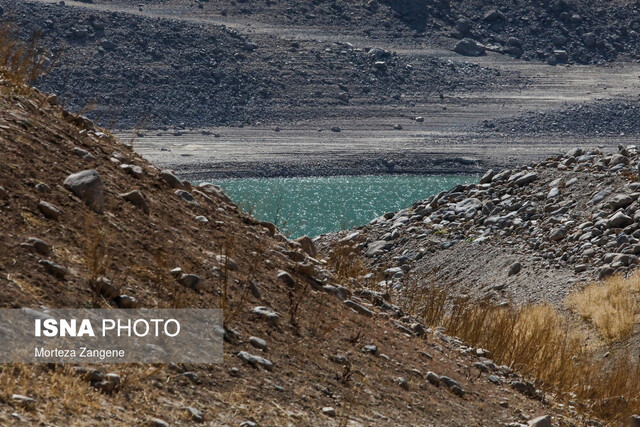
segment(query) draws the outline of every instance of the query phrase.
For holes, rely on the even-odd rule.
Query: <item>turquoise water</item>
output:
[[[282,178],[232,179],[215,181],[236,204],[245,212],[250,213],[258,219],[274,223],[286,234],[293,238],[305,235],[313,236],[363,225],[386,212],[399,210],[440,191],[449,189],[458,184],[476,182],[478,178],[474,176],[338,176],[332,177]]]

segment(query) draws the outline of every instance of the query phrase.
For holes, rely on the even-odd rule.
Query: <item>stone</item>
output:
[[[83,149],[79,147],[75,147],[73,150],[74,154],[75,154],[84,160],[89,161],[94,161],[96,160],[95,156],[86,150]]]
[[[565,238],[566,233],[565,229],[562,227],[557,227],[550,232],[549,238],[551,241],[556,242],[561,240]]]
[[[334,408],[332,407],[323,407],[322,409],[322,413],[327,416],[332,418],[336,416],[336,412]]]
[[[317,255],[317,250],[314,243],[312,239],[307,236],[304,236],[297,239],[296,238],[296,242],[300,243],[304,252],[308,254],[310,256],[315,258]]]
[[[142,193],[138,190],[134,190],[127,193],[119,194],[123,199],[131,203],[135,206],[141,209],[145,214],[149,214],[150,212],[148,205]]]
[[[40,200],[38,204],[38,209],[45,217],[58,221],[61,214],[61,210],[57,206],[45,201]]]
[[[570,149],[565,155],[565,157],[578,157],[583,155],[584,154],[584,150],[581,148],[575,147],[577,148]]]
[[[46,242],[40,239],[33,237],[29,237],[24,244],[25,245],[30,247],[38,253],[44,256],[48,256],[51,252],[51,246]]]
[[[633,223],[633,219],[622,212],[618,212],[613,215],[607,220],[607,228],[623,228]]]
[[[116,298],[119,294],[119,289],[114,285],[113,285],[111,280],[106,277],[102,276],[95,280],[94,289],[102,295],[105,299],[111,299]]]
[[[104,212],[105,203],[103,183],[99,174],[96,170],[90,169],[92,170],[86,170],[70,175],[64,180],[64,187],[68,189],[92,209],[96,212],[100,214]]]
[[[441,384],[441,377],[433,372],[429,371],[426,375],[426,378],[428,382],[435,386],[440,386]]]
[[[136,165],[126,164],[121,164],[120,167],[122,170],[138,179],[140,179],[144,176],[144,172],[142,168],[142,167]]]
[[[36,400],[32,398],[22,395],[17,394],[13,394],[11,398],[12,402],[18,406],[19,406],[23,408],[31,410],[35,408],[36,402]]]
[[[120,375],[112,373],[105,375],[103,380],[92,385],[96,388],[102,393],[106,393],[108,394],[112,393],[117,390],[120,386]]]
[[[338,126],[333,126],[332,128],[331,126],[331,131],[337,133],[341,132],[341,128]]]
[[[173,193],[188,203],[193,205],[196,206],[200,206],[198,202],[196,200],[191,193],[185,190],[177,190]]]
[[[479,43],[474,40],[469,38],[465,38],[457,43],[453,49],[453,51],[461,55],[466,56],[476,57],[484,55],[486,50],[485,46]]]
[[[263,306],[260,306],[253,308],[252,313],[253,314],[266,319],[271,325],[275,326],[279,325],[280,321],[280,316],[273,309]]]
[[[517,274],[521,271],[522,267],[522,266],[520,262],[516,262],[511,265],[509,269],[508,276],[512,276]]]
[[[168,423],[161,419],[157,418],[151,418],[149,421],[149,426],[152,427],[170,427],[170,425]]]
[[[223,270],[225,269],[231,271],[236,271],[240,270],[238,265],[234,259],[225,255],[220,254],[215,257],[216,260]]]
[[[528,427],[552,427],[552,423],[551,418],[549,415],[544,415],[546,416],[541,416],[529,421],[528,425],[530,426]]]
[[[209,223],[209,221],[207,217],[200,215],[195,217],[195,220],[203,224],[205,224]]]
[[[188,412],[192,420],[199,423],[203,423],[205,420],[203,412],[201,410],[191,407],[187,407],[186,409]]]
[[[606,198],[613,192],[613,188],[609,187],[608,187],[604,189],[595,194],[592,199],[592,202],[595,206],[595,204],[599,204],[601,202]]]
[[[363,352],[368,353],[373,355],[377,355],[378,353],[378,347],[374,345],[365,345],[362,349]]]
[[[351,300],[346,300],[345,299],[344,304],[358,313],[362,315],[364,315],[368,317],[373,317],[373,312],[365,307]]]
[[[475,198],[467,198],[457,203],[454,208],[456,213],[464,213],[470,210],[478,210],[482,208],[482,203],[479,199]]]
[[[41,259],[38,264],[42,265],[47,273],[63,281],[68,273],[67,269],[49,260]]]
[[[616,166],[620,164],[624,165],[628,165],[630,163],[629,159],[625,156],[621,154],[614,154],[611,158],[608,165],[610,168]]]
[[[273,371],[273,363],[267,359],[244,351],[240,351],[237,355],[238,358],[251,365],[255,367],[261,367],[269,371]]]
[[[382,254],[391,246],[389,242],[382,240],[381,241],[377,241],[370,244],[369,245],[365,253],[366,256],[371,257],[377,256]]]
[[[253,346],[257,348],[262,350],[266,350],[267,348],[267,342],[263,339],[256,337],[253,336],[249,338],[249,343]]]
[[[489,184],[495,175],[495,173],[493,169],[489,169],[482,177],[480,180],[480,184]]]
[[[168,170],[164,170],[160,172],[160,178],[170,187],[174,189],[184,189],[184,185],[180,179],[170,171]]]
[[[624,208],[632,204],[633,203],[633,199],[629,196],[625,194],[617,194],[612,197],[609,202],[609,205],[612,210],[616,210],[620,208]]]
[[[137,307],[137,301],[134,297],[127,295],[120,295],[114,299],[119,308],[130,309],[138,308]]]
[[[177,281],[180,284],[185,287],[198,291],[202,290],[204,287],[200,277],[194,274],[182,274]]]
[[[295,279],[287,272],[285,271],[279,271],[277,275],[277,278],[284,284],[288,287],[292,287],[291,288],[295,287],[296,283]]]
[[[515,180],[516,185],[520,186],[524,186],[529,184],[536,180],[537,178],[537,174],[535,173],[528,173]]]

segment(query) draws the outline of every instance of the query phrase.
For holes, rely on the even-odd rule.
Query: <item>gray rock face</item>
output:
[[[244,351],[242,351],[237,354],[238,358],[251,365],[257,367],[261,367],[269,371],[273,371],[273,363],[267,359]]]
[[[193,205],[195,206],[199,206],[199,204],[193,196],[192,194],[185,190],[176,190],[175,193],[176,195],[188,203]]]
[[[105,204],[103,184],[99,174],[96,170],[90,169],[92,170],[86,170],[70,175],[64,180],[64,186],[89,206],[93,210],[97,213],[104,213],[104,204]]]
[[[120,195],[123,199],[131,203],[135,206],[141,209],[145,214],[149,214],[150,212],[148,205],[142,193],[138,190],[133,190],[133,191],[126,193]]]
[[[472,39],[466,38],[459,41],[454,47],[453,51],[461,55],[466,56],[470,56],[474,57],[481,56],[485,54],[486,48],[481,44]]]
[[[39,211],[46,217],[57,221],[60,217],[61,213],[60,209],[56,206],[50,203],[41,200],[37,206]]]
[[[184,186],[181,180],[169,170],[164,170],[160,172],[160,178],[170,187],[176,189],[184,189]]]

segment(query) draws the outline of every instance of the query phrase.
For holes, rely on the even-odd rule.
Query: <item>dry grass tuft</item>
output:
[[[369,271],[366,264],[361,255],[348,244],[344,244],[333,248],[329,254],[327,261],[333,272],[337,283],[348,284],[351,278],[358,279],[366,275]]]
[[[640,292],[640,273],[628,278],[617,276],[612,277],[601,283],[590,284],[582,290],[573,293],[566,299],[567,306],[578,314],[585,320],[593,324],[604,339],[610,342],[623,340],[629,337],[633,331],[634,326],[640,313],[640,306],[638,299]]]

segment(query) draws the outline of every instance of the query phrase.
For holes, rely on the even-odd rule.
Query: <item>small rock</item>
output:
[[[137,301],[134,297],[126,295],[121,295],[117,297],[116,296],[115,301],[119,308],[130,309],[136,308],[137,306]]]
[[[426,373],[426,378],[428,382],[435,386],[440,386],[441,384],[441,380],[440,376],[439,376],[433,372],[430,371]]]
[[[260,338],[253,336],[249,338],[249,343],[255,347],[262,350],[266,350],[267,348],[267,342],[264,340]]]
[[[120,167],[124,171],[138,179],[140,179],[144,176],[144,172],[142,168],[142,167],[136,165],[126,164],[121,164]]]
[[[43,240],[33,237],[29,237],[24,245],[31,247],[38,253],[44,256],[48,256],[51,252],[51,246]]]
[[[198,291],[202,290],[204,287],[202,284],[200,277],[194,274],[182,274],[178,280],[177,280],[182,286]]]
[[[349,300],[344,300],[344,304],[358,313],[364,315],[368,317],[373,317],[373,313],[372,311],[357,303],[353,301]]]
[[[22,395],[17,394],[13,394],[11,398],[12,402],[16,404],[16,405],[26,409],[34,409],[36,403],[35,399]]]
[[[528,425],[531,427],[552,427],[551,417],[548,415],[544,415],[546,416],[541,416],[529,421]]]
[[[149,214],[150,212],[148,205],[142,193],[138,189],[130,192],[121,194],[120,195],[123,199],[131,203],[135,206],[141,209],[145,214]]]
[[[277,278],[288,287],[295,287],[296,282],[292,276],[287,272],[283,271],[279,271],[277,275]]]
[[[334,408],[332,407],[325,407],[323,408],[322,409],[322,413],[327,416],[332,418],[336,416],[336,412]]]
[[[64,186],[68,189],[89,206],[93,210],[97,213],[104,213],[104,204],[105,204],[103,184],[99,174],[96,170],[86,170],[70,175],[64,180]]]
[[[475,57],[484,55],[486,48],[481,44],[472,39],[466,38],[459,41],[454,47],[453,51],[461,55],[466,56],[470,56]]]
[[[165,421],[158,418],[151,418],[149,421],[149,426],[152,427],[170,427],[170,425],[166,422]]]
[[[238,271],[239,267],[235,260],[230,257],[228,257],[225,255],[216,255],[216,260],[221,267],[222,269],[232,271]]]
[[[175,193],[178,197],[182,198],[186,202],[195,206],[199,206],[199,204],[196,200],[191,193],[185,190],[176,190]]]
[[[511,265],[509,269],[508,276],[512,276],[517,274],[521,271],[522,267],[522,265],[520,262],[516,262]]]
[[[314,243],[313,243],[312,239],[307,236],[304,236],[297,239],[296,242],[300,243],[304,252],[308,254],[310,256],[315,258],[317,255],[317,250]]]
[[[238,358],[249,364],[253,366],[260,366],[269,371],[273,370],[273,363],[267,359],[262,357],[256,356],[244,351],[242,351],[237,354]]]
[[[166,184],[175,189],[183,189],[184,185],[180,179],[170,171],[168,170],[164,170],[160,172],[160,178],[165,181]]]
[[[280,322],[280,317],[273,309],[263,306],[259,306],[252,309],[252,314],[262,317],[268,320],[271,325],[277,326]]]
[[[59,279],[64,280],[66,275],[68,274],[68,270],[65,268],[49,260],[41,259],[38,263],[43,266],[46,272]]]
[[[46,217],[57,221],[60,217],[61,213],[60,209],[56,206],[50,203],[41,200],[37,206],[39,211]]]
[[[192,420],[196,422],[201,423],[205,421],[204,416],[202,411],[198,409],[192,407],[188,407],[186,408],[190,415]]]
[[[89,152],[79,147],[75,147],[73,150],[74,154],[75,154],[84,160],[89,161],[94,161],[97,159]]]
[[[607,220],[607,228],[623,228],[633,223],[633,219],[626,215],[622,212],[618,212],[613,215]]]

